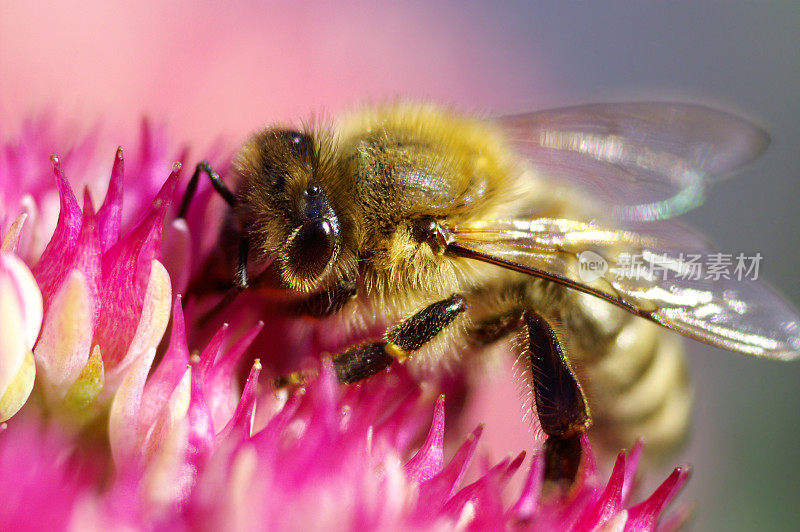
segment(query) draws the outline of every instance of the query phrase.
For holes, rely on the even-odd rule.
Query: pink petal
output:
[[[258,377],[262,368],[260,361],[257,358],[254,362],[242,393],[239,403],[232,417],[228,423],[218,435],[218,440],[226,437],[235,428],[239,427],[243,432],[245,440],[251,437],[252,421],[255,405],[255,396]]]
[[[32,419],[28,418],[10,423],[8,429],[0,432],[0,490],[3,494],[3,504],[0,510],[0,525],[4,530],[53,531],[65,529],[75,516],[79,500],[90,495],[93,490],[92,485],[96,479],[85,471],[76,472],[69,461],[64,460],[65,449],[74,444],[68,437],[58,432],[52,426],[46,430],[32,423]]]
[[[444,451],[443,453],[444,431],[444,396],[440,395],[436,402],[430,430],[423,445],[406,464],[404,469],[409,479],[413,482],[422,483],[432,478],[442,470]]]
[[[174,391],[186,372],[189,361],[189,355],[186,340],[184,320],[181,305],[181,296],[175,298],[172,314],[172,329],[169,347],[147,382],[142,401],[142,408],[140,414],[141,423],[145,426],[151,425],[162,408]]]
[[[72,265],[82,223],[82,215],[75,196],[61,170],[61,166],[57,158],[53,157],[53,166],[60,199],[60,209],[56,228],[49,242],[33,270],[34,276],[41,289],[45,308],[49,305],[50,300]]]
[[[112,403],[109,415],[109,440],[114,461],[119,468],[126,464],[133,465],[139,461],[135,459],[139,454],[144,437],[144,428],[140,425],[138,417],[146,379],[155,355],[155,346],[145,352],[134,361],[117,391]]]
[[[19,373],[24,364],[41,326],[41,296],[29,270],[17,257],[3,253],[0,257],[0,398],[6,392],[11,383],[17,381]],[[6,413],[11,408],[6,408]]]
[[[41,377],[51,401],[59,400],[70,386],[74,383],[88,360],[92,346],[93,327],[92,300],[86,280],[82,272],[76,269],[71,271],[52,299],[46,316],[39,340],[34,351],[41,373]]]
[[[113,368],[120,363],[129,351],[128,346],[132,342],[144,303],[151,273],[151,264],[158,259],[161,235],[161,229],[168,205],[178,181],[179,164],[176,166],[154,200],[151,207],[137,225],[105,254],[102,261],[103,285],[101,300],[101,313],[96,334],[96,341],[101,347],[108,368]]]
[[[236,370],[239,361],[255,338],[260,332],[263,327],[263,322],[259,322],[246,333],[246,334],[214,362],[210,356],[211,351],[201,359],[201,373],[206,374],[206,396],[215,427],[224,427],[231,417],[236,407],[239,395],[237,391]]]
[[[305,389],[299,389],[289,397],[283,406],[272,418],[261,431],[253,435],[252,442],[264,456],[269,456],[275,453],[279,446],[278,442],[284,433],[285,429],[297,412],[303,397],[305,393]]]
[[[84,205],[81,231],[75,249],[74,268],[82,272],[86,282],[91,303],[92,327],[96,323],[100,313],[99,301],[101,278],[101,250],[99,238],[97,231],[97,220],[88,190],[86,190],[84,196]]]
[[[0,422],[4,422],[14,416],[26,402],[32,391],[35,378],[35,364],[33,354],[28,350],[18,370],[12,377],[5,389],[0,392]]]
[[[168,275],[163,266],[157,261],[153,259],[150,269],[150,278],[147,284],[143,304],[139,313],[134,333],[128,345],[125,345],[126,353],[122,360],[113,368],[107,370],[107,376],[106,381],[109,392],[114,390],[130,364],[139,354],[150,349],[157,347],[169,321],[171,296],[171,287]],[[114,316],[105,315],[107,324],[114,324]],[[103,344],[99,341],[96,334],[95,341],[103,348]],[[121,329],[124,325],[118,324]]]
[[[99,238],[101,245],[102,253],[107,251],[119,240],[122,211],[124,165],[122,147],[119,147],[116,152],[106,196],[97,214],[99,233]]]
[[[207,458],[213,447],[215,435],[212,417],[205,395],[203,379],[199,368],[196,364],[192,369],[191,376],[190,402],[187,414],[189,432],[188,439],[189,446],[187,459],[188,463],[196,467]]]
[[[2,289],[2,293],[15,294],[18,302],[18,312],[23,321],[21,332],[24,344],[30,349],[34,346],[41,328],[43,315],[43,302],[41,293],[32,273],[24,262],[14,255],[3,253],[0,256],[0,275],[5,276],[11,284]]]
[[[643,440],[638,439],[634,444],[629,453],[626,462],[625,471],[625,475],[622,493],[622,500],[624,505],[628,501],[635,482],[635,478],[639,463],[641,459],[643,447]]]
[[[500,489],[504,484],[510,463],[510,459],[505,459],[492,468],[484,475],[473,483],[463,488],[452,497],[444,506],[442,513],[455,519],[459,517],[465,509],[465,505],[470,505],[470,510],[475,519],[479,518],[486,521],[496,523],[502,522],[503,506],[500,497]],[[469,526],[481,527],[479,523],[472,521]]]
[[[211,364],[211,370],[209,378],[216,382],[229,382],[235,374],[236,368],[241,358],[257,336],[261,331],[264,326],[264,321],[259,321],[238,341],[232,346],[226,350],[223,356],[215,361],[208,358],[205,359],[204,365]]]
[[[19,248],[19,242],[24,223],[28,216],[28,213],[21,213],[12,223],[2,240],[2,245],[0,245],[0,252],[5,253],[17,253]]]
[[[589,530],[595,527],[602,526],[621,510],[622,506],[622,492],[624,484],[625,474],[625,452],[621,451],[617,458],[608,483],[596,503],[588,506],[579,520],[576,525],[576,529],[584,529]]]
[[[540,452],[534,455],[527,477],[520,495],[511,510],[510,514],[520,521],[525,521],[529,520],[534,516],[539,505],[544,471],[544,454]]]
[[[153,456],[157,454],[167,439],[171,438],[175,429],[181,431],[180,436],[184,443],[179,446],[184,449],[188,443],[188,435],[185,424],[190,402],[191,376],[191,368],[185,368],[181,377],[169,396],[159,405],[161,407],[153,423],[146,425],[140,416],[137,421],[145,434],[143,445],[143,452],[145,460],[149,462]]]
[[[230,328],[228,324],[224,323],[209,341],[204,349],[200,354],[198,363],[199,375],[202,375],[204,381],[210,369],[219,357],[223,347],[229,336]],[[259,322],[262,327],[264,322]],[[257,328],[260,330],[260,326]]]
[[[653,531],[660,515],[665,507],[672,499],[688,479],[690,474],[690,469],[683,467],[678,467],[672,473],[655,491],[648,499],[632,507],[628,511],[628,520],[625,527],[625,532],[634,531]]]
[[[479,425],[464,441],[446,467],[439,474],[420,484],[418,497],[419,508],[424,510],[441,507],[447,499],[451,497],[456,490],[467,469],[483,430],[483,425]]]

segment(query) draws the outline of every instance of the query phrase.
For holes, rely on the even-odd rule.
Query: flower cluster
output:
[[[586,437],[582,443],[585,457],[579,477],[568,493],[550,490],[543,480],[543,454],[536,450],[528,461],[523,454],[481,467],[469,467],[481,435],[481,426],[468,434],[446,460],[444,397],[429,393],[399,366],[354,387],[339,386],[328,364],[319,361],[317,376],[296,390],[278,389],[259,381],[261,363],[247,352],[257,335],[264,334],[262,322],[241,333],[240,324],[222,325],[200,351],[190,351],[187,339],[193,324],[184,318],[183,299],[172,294],[187,287],[193,261],[188,258],[211,229],[196,221],[165,223],[178,188],[180,165],[176,165],[156,193],[151,175],[164,146],[144,151],[151,156],[134,165],[133,210],[140,214],[134,223],[122,209],[124,172],[122,150],[117,150],[106,195],[97,209],[88,188],[80,205],[57,158],[51,162],[59,210],[50,242],[36,248],[50,188],[42,183],[37,142],[44,133],[0,151],[0,181],[5,219],[0,260],[0,416],[0,488],[5,497],[0,509],[0,529],[267,529],[282,530],[429,529],[652,530],[664,508],[687,478],[688,471],[679,467],[649,498],[633,506],[629,503],[641,446],[619,455],[607,483],[602,482]],[[521,490],[509,497],[505,487],[523,465],[528,468]],[[23,189],[13,188],[14,172],[22,172]],[[80,145],[71,156],[86,157],[90,148]],[[238,369],[244,364],[250,372],[241,383]]]

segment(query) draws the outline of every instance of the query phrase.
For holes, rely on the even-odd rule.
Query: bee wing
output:
[[[606,204],[617,219],[634,222],[665,219],[679,215],[703,203],[708,185],[760,155],[769,143],[769,137],[765,131],[745,120],[725,112],[694,104],[653,102],[643,103],[592,104],[503,117],[496,121],[516,148],[544,178],[552,178],[575,185]]]
[[[600,298],[685,335],[722,348],[753,355],[781,359],[792,359],[800,356],[800,319],[796,311],[765,285],[746,278],[753,275],[753,261],[744,261],[740,271],[739,258],[724,254],[696,255],[677,252],[679,243],[630,231],[610,230],[595,225],[571,220],[541,218],[530,220],[483,221],[464,224],[448,229],[447,254],[478,260],[546,279]]]

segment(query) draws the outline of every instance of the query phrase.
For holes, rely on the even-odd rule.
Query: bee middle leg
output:
[[[548,321],[530,308],[510,311],[480,323],[470,332],[475,343],[488,344],[498,340],[524,327],[528,348],[528,361],[537,415],[542,429],[547,436],[545,444],[545,479],[558,483],[565,482],[570,486],[577,476],[582,456],[580,439],[582,434],[591,426],[591,417],[583,390],[566,356],[561,342]]]
[[[348,349],[333,358],[333,364],[338,380],[343,383],[354,383],[374,375],[387,368],[396,360],[404,360],[433,339],[467,309],[466,300],[458,293],[453,296],[429,305],[401,322],[386,333],[383,341],[362,344]]]

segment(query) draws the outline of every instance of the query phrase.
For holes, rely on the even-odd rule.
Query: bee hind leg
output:
[[[547,436],[545,447],[545,479],[559,483],[565,482],[570,487],[577,476],[581,461],[581,436],[591,425],[591,417],[583,390],[564,353],[560,340],[547,320],[534,312],[527,310],[522,314],[527,330],[531,376],[537,413],[542,430]]]
[[[466,300],[460,295],[456,294],[448,298],[429,305],[401,322],[387,332],[383,341],[363,344],[350,348],[333,358],[333,364],[338,380],[343,383],[354,383],[374,375],[387,368],[396,360],[402,361],[434,338],[467,309]]]
[[[582,456],[580,437],[591,425],[591,417],[583,391],[564,353],[562,343],[547,320],[532,310],[513,307],[508,311],[478,323],[470,331],[470,337],[474,345],[478,347],[491,344],[520,330],[525,331],[528,348],[527,360],[537,415],[541,427],[547,438],[545,444],[545,479],[570,486],[577,476]]]

